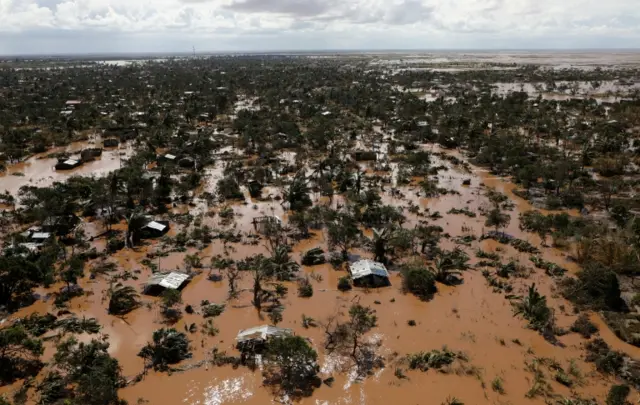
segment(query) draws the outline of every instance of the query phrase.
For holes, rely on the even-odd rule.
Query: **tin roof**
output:
[[[51,235],[51,233],[45,232],[35,232],[37,233],[33,233],[31,236],[32,239],[48,239]]]
[[[147,283],[147,286],[159,285],[160,286],[169,289],[178,289],[190,276],[184,273],[172,272],[167,274],[157,273],[151,276]]]
[[[167,159],[171,159],[170,160],[176,159],[176,156],[171,154],[165,154],[165,156],[163,156]]]
[[[268,325],[264,325],[239,331],[236,340],[239,342],[245,342],[251,340],[265,340],[269,337],[287,336],[292,334],[292,330]]]
[[[75,165],[79,163],[79,161],[74,159],[69,159],[65,161],[64,160],[64,164],[71,165]]]
[[[381,263],[370,260],[360,260],[350,265],[350,269],[353,280],[360,278],[368,276],[373,274],[374,275],[386,278],[389,278],[389,274],[385,266]]]
[[[158,222],[154,221],[151,221],[144,226],[161,232],[165,230],[167,226]]]

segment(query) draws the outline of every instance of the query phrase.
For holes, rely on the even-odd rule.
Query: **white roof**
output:
[[[30,236],[34,239],[48,239],[51,235],[50,233],[46,232],[37,232]]]
[[[190,277],[186,274],[182,273],[172,272],[162,279],[159,283],[159,285],[165,288],[172,289],[177,289]]]
[[[21,243],[18,245],[27,249],[32,252],[36,251],[43,245],[39,243]]]
[[[79,161],[74,159],[69,159],[65,161],[64,160],[64,164],[71,165],[75,165],[79,163]]]
[[[172,160],[176,158],[176,156],[171,154],[165,154],[165,158],[170,159]]]
[[[286,329],[268,325],[264,325],[243,330],[239,331],[236,339],[238,342],[242,342],[250,340],[266,340],[270,336],[284,336],[291,335],[292,333],[291,329]]]
[[[147,283],[148,286],[153,285],[158,285],[165,288],[170,289],[178,289],[189,277],[186,273],[172,272],[168,274],[157,273],[151,276],[151,277]]]
[[[155,221],[151,221],[145,226],[148,228],[149,228],[160,231],[164,231],[166,227],[166,225],[164,225]]]
[[[360,278],[368,276],[372,274],[375,275],[386,278],[389,278],[389,274],[385,266],[381,263],[370,260],[360,260],[350,265],[350,269],[352,276],[353,280]]]
[[[327,116],[331,114],[331,112],[329,111],[324,111],[326,112],[322,112],[323,117],[324,116]]]

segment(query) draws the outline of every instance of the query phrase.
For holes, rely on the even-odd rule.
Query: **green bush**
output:
[[[338,289],[341,291],[347,291],[352,289],[352,287],[350,279],[348,276],[344,276],[339,279],[338,284]]]

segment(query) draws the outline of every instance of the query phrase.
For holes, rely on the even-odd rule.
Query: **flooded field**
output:
[[[301,400],[301,404],[385,404],[400,397],[404,403],[422,403],[427,392],[431,402],[439,403],[454,395],[466,403],[518,402],[530,388],[532,376],[524,365],[536,358],[551,358],[565,366],[575,362],[589,383],[577,388],[578,393],[602,399],[606,393],[606,381],[590,378],[594,366],[581,361],[581,340],[571,335],[561,338],[564,347],[550,345],[542,336],[526,328],[523,321],[513,317],[511,305],[502,295],[493,293],[478,270],[465,272],[463,284],[455,287],[441,286],[431,302],[422,302],[400,291],[401,279],[397,273],[392,274],[390,287],[374,290],[356,289],[348,294],[336,290],[337,280],[346,273],[327,265],[303,267],[302,273],[314,276],[315,295],[310,299],[300,298],[290,293],[284,300],[284,319],[280,325],[308,338],[320,353],[321,378],[335,378],[331,387],[324,386],[314,392],[313,397]],[[206,365],[173,374],[150,372],[138,383],[122,390],[122,396],[132,404],[143,398],[150,403],[182,403],[191,405],[226,404],[259,404],[280,402],[262,384],[259,372]],[[384,202],[400,207],[415,204],[424,210],[441,212],[444,216],[435,222],[453,236],[479,234],[484,230],[483,219],[444,214],[451,208],[467,208],[476,212],[487,202],[482,193],[487,186],[507,194],[515,203],[512,222],[505,231],[538,245],[536,237],[519,231],[517,214],[533,209],[527,202],[512,194],[512,185],[475,167],[468,174],[442,161],[434,163],[448,165],[450,169],[438,176],[441,186],[457,190],[459,195],[436,198],[419,198],[413,188],[402,188],[402,198],[383,195]],[[80,316],[95,317],[104,327],[102,333],[109,338],[111,354],[120,360],[125,375],[132,376],[143,370],[143,360],[136,356],[154,330],[163,325],[155,302],[146,297],[144,306],[121,319],[108,316],[105,310],[108,286],[101,276],[94,280],[84,279],[81,284],[89,293],[87,298],[74,299],[70,308]],[[368,336],[386,364],[366,379],[356,374],[352,360],[323,352],[324,331],[321,327],[304,329],[300,322],[304,315],[322,322],[335,314],[344,312],[353,300],[376,309],[379,324]],[[230,353],[235,351],[235,336],[238,330],[269,322],[250,303],[251,280],[246,274],[240,285],[242,292],[238,298],[227,302],[227,310],[214,321],[219,333],[213,338],[200,331],[188,335],[193,345],[193,358],[184,364],[197,364],[208,358],[213,348]],[[410,371],[405,381],[393,375],[399,359],[406,354],[423,350],[439,349],[444,346],[467,353],[471,370],[452,370],[449,374]],[[200,301],[225,302],[228,288],[225,282],[208,281],[206,271],[194,277],[183,291],[184,304],[196,307]],[[135,273],[137,279],[124,282],[140,290],[151,271],[139,262],[147,253],[158,249],[155,243],[136,250],[125,249],[111,257],[121,268]],[[282,207],[277,203],[252,203],[248,197],[248,203],[231,206],[238,217],[236,228],[251,233],[251,218],[267,213],[283,217]],[[216,242],[204,250],[171,254],[158,260],[160,269],[182,268],[185,255],[195,253],[204,260],[222,252],[222,245]],[[61,178],[65,175],[54,176],[47,170],[47,159],[31,158],[23,165],[12,168],[9,173],[19,170],[39,176],[41,182]],[[513,292],[522,294],[531,282],[535,282],[544,293],[553,296],[554,283],[538,269]],[[475,246],[490,252],[502,250],[505,255],[526,264],[527,256],[491,241],[484,241],[468,247],[471,255]],[[312,237],[294,246],[293,255],[298,261],[302,252],[314,247],[327,248],[326,235],[315,231]],[[230,258],[239,260],[253,253],[268,253],[263,245],[231,244]],[[573,320],[570,308],[563,299],[552,299],[550,303],[556,311],[559,325],[569,326]],[[119,161],[107,151],[102,158],[80,174],[117,167]],[[553,249],[545,249],[543,258],[573,270],[575,265],[567,260],[566,253]],[[609,344],[636,356],[640,349],[620,345],[617,337],[603,329],[602,336]],[[506,395],[492,392],[486,385],[498,376],[504,381]],[[193,323],[199,324],[199,316],[186,314],[175,326],[179,331]],[[13,315],[19,317],[34,311],[52,311],[52,303],[44,303]],[[552,381],[553,390],[568,395],[568,389]],[[214,182],[220,175],[213,170],[207,177]],[[461,186],[463,179],[471,179],[471,186]],[[410,221],[417,224],[418,218],[410,215]],[[407,326],[409,320],[415,321],[416,326]],[[213,183],[204,190],[216,189]],[[286,286],[293,290],[296,284]]]
[[[70,158],[79,158],[79,154],[83,149],[95,147],[95,143],[85,142],[77,142],[68,146],[55,148],[44,153],[33,156],[18,164],[11,165],[6,172],[0,174],[0,188],[2,192],[7,191],[16,197],[20,187],[27,185],[42,187],[48,186],[55,182],[61,182],[72,176],[103,176],[121,167],[128,157],[134,153],[133,145],[122,143],[119,147],[103,149],[102,155],[93,161],[87,162],[76,168],[69,170],[56,170],[55,166],[59,159],[47,156],[56,153],[63,153],[68,154]]]

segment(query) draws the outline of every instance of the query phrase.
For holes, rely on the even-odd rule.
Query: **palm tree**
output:
[[[299,265],[295,261],[291,260],[287,246],[281,245],[276,247],[271,258],[268,259],[267,264],[269,274],[280,281],[290,280],[294,273],[296,273],[299,269]]]
[[[139,295],[133,287],[129,286],[125,286],[115,289],[111,289],[109,306],[108,310],[109,314],[118,315],[123,315],[129,313],[140,305]]]
[[[514,305],[514,316],[520,316],[529,321],[529,326],[533,329],[542,331],[544,329],[549,326],[552,320],[552,314],[551,309],[547,306],[546,297],[539,293],[534,283],[529,288],[527,296],[520,299],[520,301]]]
[[[139,240],[140,238],[139,234],[142,228],[145,226],[147,222],[146,218],[137,211],[133,211],[127,218],[127,228],[125,240],[125,243],[127,247],[133,248]]]
[[[458,280],[457,276],[461,275],[462,271],[467,269],[467,263],[469,259],[468,255],[458,248],[457,248],[450,252],[443,252],[434,262],[434,267],[429,268],[434,275],[436,281],[446,284],[454,284]]]

